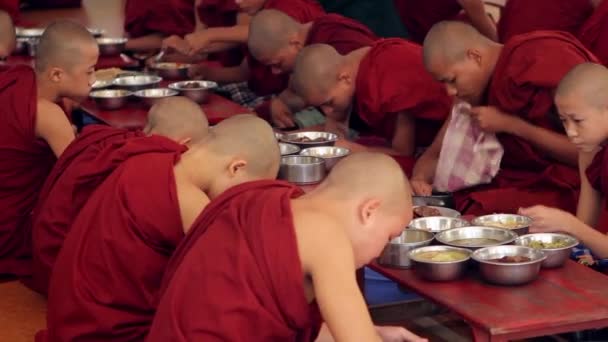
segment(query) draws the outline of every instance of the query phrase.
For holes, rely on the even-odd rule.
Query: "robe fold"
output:
[[[578,33],[579,40],[606,66],[608,66],[608,1],[604,0],[600,4],[595,10],[594,12],[585,22]]]
[[[159,33],[167,36],[174,35],[182,36],[192,32],[195,24],[194,11],[194,0],[127,0],[125,6],[125,19],[124,28],[131,38],[135,38],[152,34]]]
[[[411,39],[416,42],[422,43],[426,35],[432,26],[438,22],[445,20],[452,20],[457,17],[462,9],[461,5],[455,0],[394,0],[395,7]]]
[[[205,0],[196,8],[199,19],[205,26],[210,28],[217,27],[230,27],[237,24],[237,15],[239,11],[239,7],[234,0]],[[245,46],[240,46],[227,51],[211,54],[209,57],[210,60],[217,60],[225,67],[230,67],[240,65],[243,59],[244,55],[243,53],[246,48]]]

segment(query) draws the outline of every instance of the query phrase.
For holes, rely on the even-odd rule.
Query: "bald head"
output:
[[[425,37],[423,45],[423,52],[425,67],[429,68],[431,64],[437,61],[450,64],[462,60],[469,49],[486,45],[491,45],[493,41],[484,36],[471,25],[457,21],[443,21],[434,25]]]
[[[200,142],[207,136],[209,128],[208,121],[200,106],[193,101],[185,97],[176,96],[166,98],[159,101],[151,108],[148,114],[148,122],[144,131],[149,134],[155,134],[164,136],[178,142],[188,142],[192,144]]]
[[[74,22],[65,20],[61,20],[53,23],[46,28],[38,44],[36,60],[36,71],[42,72],[52,67],[59,67],[63,69],[68,69],[73,66],[83,63],[84,54],[85,49],[97,49],[97,42],[86,28]]]
[[[336,83],[339,71],[344,61],[343,58],[332,46],[324,44],[313,44],[304,48],[299,54],[296,60],[295,67],[290,82],[290,87],[296,94],[304,99],[308,99],[315,93],[326,93]]]
[[[564,98],[572,98],[584,102],[584,104],[598,108],[608,108],[608,69],[600,64],[588,63],[584,63],[576,66],[566,74],[560,82],[556,91],[555,99]]]
[[[16,38],[15,37],[15,28],[12,19],[8,13],[4,11],[0,10],[0,58],[4,58],[7,57],[11,54],[15,47]]]
[[[264,60],[270,58],[276,54],[282,49],[289,45],[291,39],[296,36],[302,25],[283,12],[271,9],[267,10],[263,10],[256,14],[251,20],[249,28],[248,44],[248,48],[253,57],[259,60]]]

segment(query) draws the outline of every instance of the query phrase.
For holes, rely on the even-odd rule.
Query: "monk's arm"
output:
[[[445,133],[450,121],[449,117],[443,124],[441,129],[437,134],[432,143],[417,160],[414,166],[412,174],[412,181],[421,181],[429,184],[433,184],[436,167],[439,159]]]
[[[457,0],[462,7],[466,13],[474,27],[481,33],[487,37],[495,41],[498,41],[498,36],[496,26],[486,12],[484,2],[481,0]]]
[[[47,142],[56,156],[59,157],[70,143],[74,140],[75,136],[73,128],[62,109],[55,104],[44,101],[38,101],[38,106],[35,125],[36,135]]]
[[[571,224],[567,224],[568,228],[563,230],[568,233],[574,236],[589,249],[593,251],[593,254],[602,259],[608,258],[608,236],[589,226],[574,217],[574,222]]]
[[[161,48],[163,40],[166,37],[159,33],[155,34],[152,34],[141,37],[129,39],[126,44],[126,49],[134,51],[144,51],[155,50]]]
[[[589,226],[596,227],[599,217],[601,209],[601,202],[602,198],[601,194],[592,187],[586,174],[586,169],[591,163],[597,151],[591,153],[579,152],[579,170],[581,185],[577,209],[577,218]]]
[[[193,12],[195,13],[195,25],[194,32],[202,30],[206,28],[207,26],[201,19],[198,14],[198,7],[202,4],[203,0],[195,0]]]

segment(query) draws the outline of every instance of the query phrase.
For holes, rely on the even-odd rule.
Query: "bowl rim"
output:
[[[467,220],[460,218],[462,217],[441,216],[426,216],[424,217],[414,218],[407,224],[408,228],[411,227],[411,229],[426,230],[432,232],[440,232],[452,229],[458,228],[462,228],[470,226],[471,223]],[[461,221],[467,225],[460,227],[449,228],[435,231],[435,230],[426,229],[422,228],[415,228],[411,226],[413,221],[421,221],[430,218],[438,218],[452,220],[456,220]]]
[[[327,143],[334,142],[338,140],[338,138],[337,134],[329,132],[317,131],[302,131],[304,132],[300,132],[284,133],[283,135],[280,139],[281,141],[293,144],[304,145],[313,145]],[[328,137],[326,142],[301,142],[290,140],[289,141],[289,137],[296,137],[306,133],[316,133],[329,134],[329,139]]]
[[[327,159],[342,158],[348,156],[351,152],[351,150],[347,148],[338,146],[311,146],[313,147],[308,147],[300,150],[299,154],[305,156],[315,156],[320,158]],[[323,148],[332,149],[338,149],[342,151],[342,154],[331,156],[322,156],[306,154],[306,153],[310,153],[311,150],[320,149],[325,149]],[[294,143],[287,143],[290,144],[294,145]]]
[[[443,244],[451,246],[466,248],[484,248],[511,244],[517,237],[517,234],[512,231],[512,229],[508,229],[493,227],[480,226],[470,225],[472,226],[454,228],[446,230],[441,231],[436,234],[437,241]],[[487,246],[462,246],[464,245],[451,244],[451,242],[444,239],[442,239],[442,235],[450,231],[460,229],[466,229],[469,228],[477,228],[495,230],[506,232],[510,235],[510,238],[506,240],[493,245]]]
[[[21,27],[17,26],[16,28],[15,26],[15,34],[16,38],[40,38],[46,29],[46,27]],[[31,33],[27,34],[29,33],[27,32],[33,32]]]
[[[168,88],[175,90],[182,91],[192,91],[209,90],[214,89],[218,87],[218,83],[213,81],[199,80],[186,80],[184,81],[175,82],[168,84]],[[188,88],[184,88],[180,86],[183,84],[190,83],[194,83],[192,82],[203,83],[209,83],[210,85],[206,87]]]
[[[128,87],[136,87],[149,85],[157,83],[159,83],[163,80],[162,77],[154,75],[138,74],[140,75],[127,74],[121,75],[119,74],[113,79],[112,84],[117,86]],[[123,78],[127,78],[130,77],[134,77],[132,78],[141,77],[147,77],[151,78],[151,81],[145,83],[135,84],[122,84],[118,81]]]
[[[143,89],[133,92],[134,97],[144,98],[148,98],[152,99],[163,98],[173,96],[177,96],[178,92],[172,89],[167,88],[163,87],[159,87],[155,88],[149,88]],[[165,90],[170,92],[170,95],[156,96],[146,96],[142,94],[146,91],[150,91],[151,90]]]
[[[150,66],[151,69],[158,70],[177,70],[188,69],[194,64],[188,63],[168,62],[155,62],[157,63],[152,63]],[[172,68],[161,68],[157,66],[160,64],[172,64],[179,65],[178,67]]]
[[[280,148],[281,145],[285,145],[289,147],[289,148],[293,148],[296,150],[291,154],[296,153],[297,153],[301,151],[301,148],[298,146],[294,144],[286,143],[282,142],[278,142]]]
[[[459,216],[423,216],[426,217],[440,217],[457,218],[461,219],[462,215],[462,213],[455,209],[440,206],[424,205],[412,205],[412,210],[419,207],[428,207],[437,209],[446,210],[456,213]],[[472,224],[472,222],[467,220],[465,220],[471,224]]]
[[[107,37],[103,36],[105,37],[100,37],[96,38],[98,45],[103,45],[120,44],[124,44],[128,42],[128,38],[122,37]],[[108,42],[108,41],[112,41],[113,42]]]
[[[326,161],[322,158],[313,156],[304,156],[297,154],[295,155],[291,154],[293,155],[289,155],[281,156],[280,165],[283,166],[307,165],[324,165]],[[311,158],[315,160],[315,161],[311,163],[301,164],[285,164],[283,163],[283,159],[290,159],[298,157],[296,158],[306,157]]]
[[[569,240],[573,240],[571,244],[565,247],[553,248],[543,248],[537,249],[543,251],[560,251],[569,249],[573,248],[581,242],[577,238],[571,235],[560,233],[531,233],[529,234],[522,235],[515,239],[514,243],[519,246],[529,247],[529,246],[523,243],[523,240],[527,238],[532,238],[535,236],[545,235],[548,236],[558,236]]]
[[[490,246],[481,248],[474,251],[471,256],[473,260],[477,262],[482,264],[486,264],[504,266],[516,266],[529,265],[538,263],[542,263],[547,257],[546,253],[541,250],[539,250],[526,246],[512,245],[508,244],[510,245]],[[521,247],[526,248],[534,253],[539,252],[541,253],[541,257],[537,259],[530,260],[530,261],[514,263],[507,263],[491,261],[484,259],[480,258],[479,256],[484,250],[489,249],[496,247],[506,247],[504,246]]]
[[[435,235],[431,232],[427,230],[419,229],[411,229],[406,227],[402,230],[400,234],[394,238],[388,241],[387,245],[396,245],[394,246],[403,245],[408,245],[415,244],[428,243],[432,242],[435,238]],[[431,238],[420,241],[405,243],[393,242],[392,240],[398,237],[406,231],[418,231],[431,234]]]
[[[469,249],[465,248],[451,246],[439,245],[434,245],[432,246],[424,246],[416,248],[408,252],[408,257],[409,259],[419,263],[436,264],[453,264],[462,263],[466,262],[472,258],[473,251]],[[416,258],[416,254],[422,253],[428,250],[432,251],[437,249],[444,250],[453,250],[465,252],[468,256],[464,259],[452,261],[438,262],[434,261],[422,260]]]
[[[472,220],[471,221],[472,224],[480,226],[485,226],[483,225],[484,220],[482,219],[488,218],[494,216],[512,216],[521,217],[525,219],[526,223],[523,223],[523,224],[513,228],[503,228],[504,229],[515,230],[519,229],[528,228],[532,224],[532,220],[530,217],[522,215],[517,214],[503,213],[496,213],[492,214],[484,215],[476,217]],[[495,227],[497,228],[501,228],[503,227]],[[494,226],[490,226],[488,227],[492,227]]]
[[[119,98],[123,98],[128,97],[133,95],[133,92],[127,90],[121,89],[96,89],[94,90],[89,92],[89,97],[96,99],[106,99]],[[108,97],[99,96],[95,93],[104,92],[113,92],[111,91],[118,92],[124,92],[124,94],[118,96]]]

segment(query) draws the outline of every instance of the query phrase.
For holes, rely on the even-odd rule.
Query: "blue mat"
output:
[[[417,294],[405,290],[401,288],[394,282],[374,271],[366,267],[364,270],[365,278],[365,297],[368,305],[378,305],[404,301],[417,299],[420,298]]]

